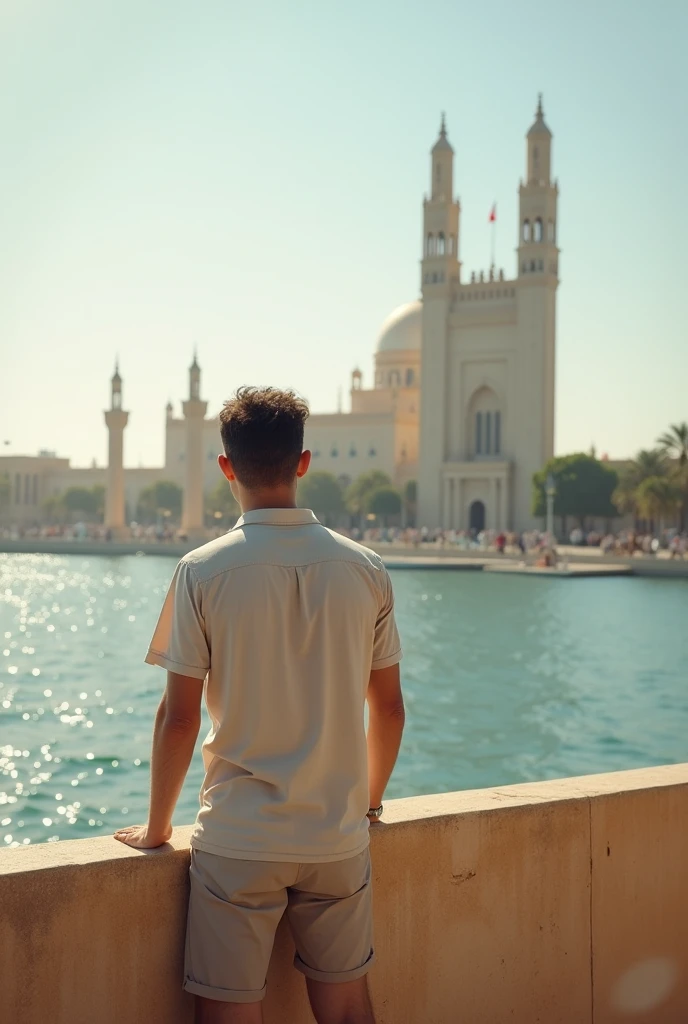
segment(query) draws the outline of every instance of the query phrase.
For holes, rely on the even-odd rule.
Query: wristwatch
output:
[[[382,815],[384,809],[384,805],[382,803],[379,807],[371,808],[367,811],[367,815],[368,819],[373,820],[379,819]]]

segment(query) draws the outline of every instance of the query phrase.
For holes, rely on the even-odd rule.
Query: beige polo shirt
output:
[[[265,509],[245,513],[229,533],[193,551],[180,560],[145,661],[205,681],[204,691],[212,726],[203,746],[205,775],[192,845],[198,849],[235,858],[303,862],[338,860],[357,855],[368,845],[368,784],[364,705],[370,671],[393,665],[401,659],[390,578],[377,554],[323,527],[311,511],[299,509]]]

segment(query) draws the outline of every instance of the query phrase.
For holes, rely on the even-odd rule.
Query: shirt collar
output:
[[[319,524],[319,521],[311,510],[298,508],[267,508],[263,509],[256,509],[245,513],[237,520],[234,529],[239,529],[247,525],[297,526]]]

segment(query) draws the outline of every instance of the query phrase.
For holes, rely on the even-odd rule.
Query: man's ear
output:
[[[301,454],[297,469],[297,478],[302,478],[307,472],[311,464],[312,454],[310,450],[305,450]]]
[[[236,480],[236,476],[233,469],[231,462],[227,456],[221,453],[218,457],[218,465],[222,473],[228,481],[232,482]]]

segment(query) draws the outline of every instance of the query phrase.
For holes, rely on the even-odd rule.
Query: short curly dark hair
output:
[[[272,387],[247,387],[238,388],[235,396],[226,401],[220,415],[220,432],[225,453],[231,462],[238,481],[250,490],[293,482],[300,458],[303,450],[304,425],[309,413],[308,404],[291,390],[282,390]]]

